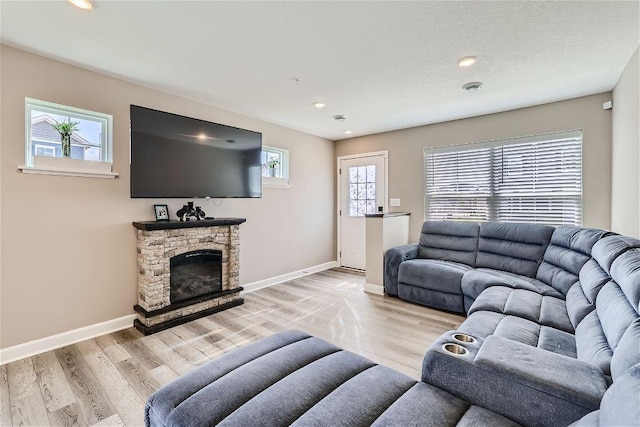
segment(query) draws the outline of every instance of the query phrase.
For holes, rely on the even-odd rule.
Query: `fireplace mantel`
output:
[[[213,219],[184,221],[179,221],[175,220],[169,221],[153,221],[133,222],[133,226],[137,229],[144,230],[163,230],[187,228],[204,227],[234,225],[239,225],[246,222],[246,218],[217,218]]]
[[[138,316],[133,325],[146,335],[244,303],[239,292],[243,289],[239,285],[239,225],[245,222],[245,218],[220,218],[211,220],[133,222],[137,236],[138,280],[138,303],[134,307]],[[202,250],[213,250],[221,252],[222,283],[220,291],[172,303],[170,293],[170,258],[184,253]]]

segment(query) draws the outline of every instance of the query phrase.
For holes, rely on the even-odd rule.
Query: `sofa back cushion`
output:
[[[596,244],[594,246],[592,250],[592,257],[598,260],[599,263],[605,271],[610,272],[613,262],[623,253],[632,248],[640,248],[640,240],[632,237],[620,235],[612,235],[602,239]]]
[[[614,260],[623,253],[629,250],[640,246],[640,240],[618,235],[610,235],[603,237],[594,244],[592,250],[592,258],[584,264],[579,274],[579,280],[574,286],[570,288],[566,296],[567,308],[569,316],[574,328],[583,320],[585,316],[595,309],[596,298],[601,289],[610,279],[610,270]]]
[[[640,381],[640,364],[637,364],[626,371],[617,379],[614,382],[605,393],[601,401],[600,409],[589,414],[569,426],[569,427],[606,426],[630,426],[637,425],[640,418]]]
[[[477,223],[467,222],[426,221],[423,225],[419,243],[418,258],[436,259],[462,263],[471,266],[475,266],[478,243],[479,226]]]
[[[568,292],[566,296],[566,301],[567,311],[571,322],[574,328],[585,318],[585,316],[595,309],[595,300],[600,290],[610,279],[609,273],[603,269],[596,259],[593,258],[586,262],[580,271],[579,280]]]
[[[605,394],[602,399],[599,417],[599,425],[604,426],[625,426],[636,425],[640,419],[640,399],[637,398],[640,394],[640,364],[634,366],[624,373],[619,380],[614,383]]]
[[[632,248],[619,256],[612,265],[611,270],[611,275],[625,296],[630,305],[635,311],[634,315],[635,319],[625,331],[614,351],[614,353],[611,363],[611,370],[614,381],[617,375],[620,375],[632,366],[640,362],[640,248]]]
[[[614,372],[621,372],[628,368],[636,360],[631,360],[624,355],[616,356],[615,363],[611,361],[619,346],[623,353],[634,345],[638,354],[636,338],[640,335],[637,330],[637,320],[640,316],[640,248],[632,248],[619,255],[611,265],[611,279],[601,288],[596,297],[595,310],[591,311],[577,326],[575,332],[577,355],[578,359],[599,366],[605,374],[610,375]]]
[[[617,381],[620,376],[624,374],[630,367],[640,363],[640,318],[638,318],[628,327],[620,340],[611,360],[611,373],[613,381]]]
[[[635,247],[621,254],[613,263],[611,269],[611,277],[618,285],[635,311],[640,314],[640,247]]]
[[[549,245],[544,253],[543,260],[537,272],[536,278],[546,284],[551,286],[566,296],[570,288],[578,282],[580,270],[591,258],[592,247],[606,232],[602,230],[584,228],[572,226],[562,226],[554,230]]]
[[[519,223],[505,223],[490,222],[480,224],[478,247],[478,252],[475,266],[479,268],[488,268],[500,270],[535,278],[539,266],[550,241],[554,228],[546,225]]]

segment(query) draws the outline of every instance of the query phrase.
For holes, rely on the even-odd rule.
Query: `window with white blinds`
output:
[[[567,132],[431,149],[425,149],[425,218],[431,220],[446,220],[530,222],[558,225],[582,225],[582,131]]]

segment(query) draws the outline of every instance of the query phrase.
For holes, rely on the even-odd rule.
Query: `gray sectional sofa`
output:
[[[388,294],[433,307],[469,314],[458,330],[445,333],[428,348],[423,361],[421,382],[296,330],[275,335],[217,358],[155,392],[148,401],[144,419],[148,426],[261,425],[321,425],[546,426],[640,425],[640,240],[591,229],[523,224],[426,222],[418,244],[393,248],[385,256],[385,289]]]
[[[569,290],[577,281],[581,268],[591,257],[591,251],[594,244],[609,233],[601,230],[572,227],[554,227],[536,224],[499,223],[432,222],[427,220],[423,225],[419,243],[397,247],[386,252],[385,259],[384,289],[387,294],[432,307],[465,314],[479,295],[489,287],[501,285],[531,291],[538,294],[563,299]]]

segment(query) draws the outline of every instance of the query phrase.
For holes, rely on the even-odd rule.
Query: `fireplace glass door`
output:
[[[208,294],[221,292],[222,288],[222,255],[221,251],[213,250],[198,250],[175,256],[170,259],[170,299],[172,304],[177,302],[186,300]]]

